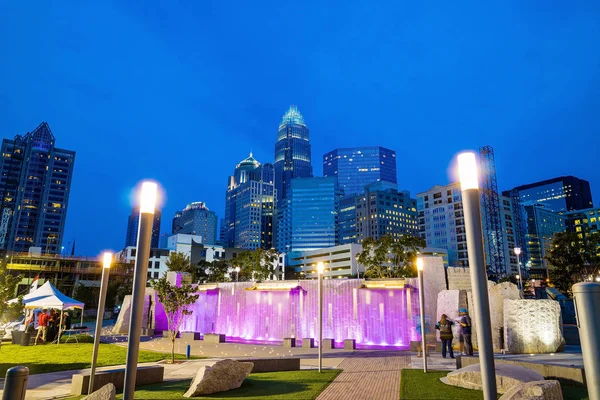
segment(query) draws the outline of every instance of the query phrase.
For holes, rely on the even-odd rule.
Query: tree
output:
[[[198,299],[199,295],[195,294],[195,288],[189,284],[183,284],[179,287],[170,284],[165,276],[155,280],[151,280],[151,285],[157,292],[159,300],[163,306],[167,317],[169,338],[171,341],[172,347],[171,352],[172,358],[171,362],[174,363],[174,355],[175,339],[186,317],[193,313],[190,309],[192,304]]]
[[[225,260],[215,260],[211,262],[203,260],[198,263],[197,268],[198,272],[197,272],[200,283],[201,282],[207,283],[212,282],[225,282],[229,280],[227,276],[230,266],[229,262]]]
[[[22,275],[14,276],[8,273],[5,263],[4,265],[0,265],[0,320],[4,319],[11,320],[17,318],[22,314],[23,307],[19,296],[19,302],[8,305],[8,301],[14,298],[17,290],[18,283],[22,280]]]
[[[197,282],[198,278],[198,272],[196,267],[191,265],[190,258],[183,253],[179,252],[171,252],[168,258],[165,263],[169,271],[180,272],[185,272],[190,274],[192,278],[192,282]]]
[[[571,288],[574,283],[585,281],[592,277],[597,276],[600,270],[600,257],[599,253],[600,239],[600,233],[595,232],[585,239],[579,238],[576,233],[566,232],[555,233],[552,243],[552,246],[546,259],[553,268],[550,271],[550,278],[552,283],[558,290],[571,296]]]
[[[253,280],[257,282],[270,279],[273,277],[274,265],[279,256],[278,252],[274,249],[265,250],[259,248],[252,251],[241,252],[237,257],[231,260],[233,267],[240,267],[239,280],[244,281]]]
[[[90,286],[86,286],[80,283],[74,286],[73,294],[73,298],[82,302],[85,304],[86,308],[91,308],[97,306],[98,299],[99,295],[99,287]]]
[[[368,278],[393,278],[412,277],[416,275],[415,261],[420,248],[424,248],[427,245],[424,239],[407,235],[403,235],[396,240],[388,236],[384,236],[377,240],[370,237],[365,239],[362,244],[363,251],[356,255],[358,263],[364,265],[366,269],[365,276]]]

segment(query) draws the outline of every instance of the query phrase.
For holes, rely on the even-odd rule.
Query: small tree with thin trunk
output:
[[[175,339],[183,322],[188,315],[192,314],[191,306],[199,297],[195,292],[195,288],[189,284],[183,284],[179,287],[170,284],[165,276],[156,280],[151,280],[151,285],[157,292],[160,301],[164,307],[168,322],[169,339],[171,340],[172,348],[171,354],[172,358],[171,362],[174,363],[174,355]]]

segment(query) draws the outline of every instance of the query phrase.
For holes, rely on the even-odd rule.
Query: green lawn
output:
[[[23,346],[4,343],[0,348],[0,376],[4,377],[8,369],[17,365],[23,365],[29,368],[30,374],[34,374],[86,368],[90,368],[93,345],[92,343],[83,343],[77,343],[71,342],[59,345],[53,344]],[[126,361],[127,348],[110,344],[100,344],[97,362],[97,367],[124,364]],[[170,354],[139,350],[139,362],[153,362],[169,358]],[[185,359],[183,355],[176,355],[176,359]]]
[[[311,400],[315,399],[329,384],[339,374],[340,370],[325,370],[321,373],[315,370],[303,370],[299,371],[264,373],[250,374],[239,389],[219,393],[209,396],[202,396],[196,398],[208,400],[224,399],[235,400]],[[183,394],[188,390],[191,380],[171,382],[144,386],[135,392],[135,398],[152,400],[153,399],[184,399]],[[68,400],[82,399],[82,395]],[[117,395],[117,399],[122,399],[122,395]]]
[[[403,369],[401,376],[400,400],[435,400],[439,399],[448,400],[479,400],[483,399],[483,395],[481,391],[455,387],[443,384],[439,379],[447,375],[448,371],[430,371],[425,375],[422,370]],[[565,400],[587,400],[588,398],[586,387],[577,386],[565,382],[561,382],[561,387],[563,394]]]

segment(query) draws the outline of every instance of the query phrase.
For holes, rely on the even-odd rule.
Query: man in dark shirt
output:
[[[467,309],[461,308],[459,312],[460,319],[459,322],[461,326],[461,333],[463,337],[465,353],[470,356],[473,356],[473,350],[471,334],[471,318],[469,317]]]

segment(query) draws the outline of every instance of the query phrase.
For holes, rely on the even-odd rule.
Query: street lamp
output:
[[[137,248],[131,306],[131,311],[125,374],[123,396],[123,400],[133,400],[135,388],[141,329],[147,278],[147,272],[151,243],[151,239],[157,195],[157,183],[144,180],[141,187],[139,227],[138,228]]]
[[[419,286],[419,295],[420,311],[421,333],[421,342],[423,358],[423,367],[424,373],[427,373],[427,359],[426,336],[425,316],[424,301],[424,292],[423,269],[423,261],[422,257],[417,257],[416,263],[418,272]]]
[[[595,282],[600,282],[600,275],[598,276],[597,276],[595,280],[597,281]]]
[[[235,266],[236,278],[236,282],[240,281],[239,280],[239,276],[240,268],[238,265],[236,268]]]
[[[517,257],[518,270],[519,274],[517,279],[519,279],[520,289],[522,295],[523,293],[523,286],[522,282],[519,277],[522,275],[521,270],[520,260],[521,248],[517,247],[515,247],[514,250],[514,252]]]
[[[466,152],[458,155],[458,164],[464,212],[464,219],[467,243],[469,265],[474,303],[478,312],[477,331],[484,399],[488,400],[497,399],[497,390],[495,376],[495,367],[492,340],[492,334],[486,268],[483,239],[477,165],[475,152]]]
[[[322,369],[322,317],[323,289],[323,278],[324,266],[323,262],[318,262],[317,266],[318,278],[318,331],[318,339],[319,343],[318,345],[319,373]]]
[[[92,358],[90,380],[89,378],[88,394],[94,393],[94,381],[97,357],[100,340],[106,297],[109,275],[113,254],[109,252],[105,252],[103,256],[103,264],[101,281],[96,324],[94,339],[94,344]]]

